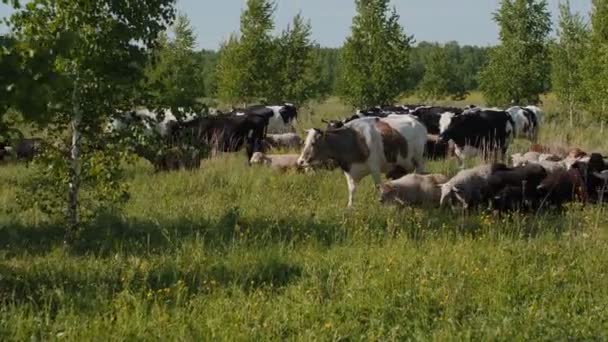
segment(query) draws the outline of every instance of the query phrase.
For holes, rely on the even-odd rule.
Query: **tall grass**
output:
[[[199,171],[155,174],[144,161],[128,167],[132,198],[123,213],[103,217],[86,228],[76,249],[68,254],[62,247],[63,230],[32,209],[23,211],[13,201],[28,170],[21,164],[0,167],[0,340],[287,340],[379,340],[525,340],[602,340],[608,338],[608,278],[608,219],[603,208],[573,205],[563,213],[545,213],[535,217],[516,215],[497,217],[485,212],[464,216],[439,210],[380,206],[369,178],[357,191],[354,210],[346,210],[346,182],[339,172],[320,171],[312,175],[293,173],[282,174],[260,167],[247,167],[242,153],[205,161]],[[579,128],[571,133],[550,122],[542,134],[543,142],[565,142],[603,151],[608,147],[593,128]],[[299,128],[322,127],[321,119],[345,116],[349,109],[332,100],[312,107],[313,115],[303,113]],[[458,166],[454,160],[428,163],[429,171],[453,174]],[[526,148],[528,143],[519,140],[514,149]]]

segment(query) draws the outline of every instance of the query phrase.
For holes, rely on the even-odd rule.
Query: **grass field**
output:
[[[496,218],[484,212],[466,217],[438,210],[380,207],[369,178],[359,187],[354,210],[346,210],[346,182],[339,172],[319,172],[313,175],[275,173],[267,169],[246,167],[242,153],[205,161],[200,171],[156,174],[143,161],[127,169],[132,198],[121,215],[105,216],[86,228],[75,250],[69,253],[62,248],[63,230],[32,209],[23,211],[15,204],[15,196],[30,170],[19,165],[0,166],[0,340],[405,340],[608,340],[608,216],[603,208],[572,206],[564,213]],[[580,146],[590,150],[608,152],[608,143],[595,125],[570,131],[555,123],[548,123],[541,140]],[[321,118],[342,117],[348,110],[333,98],[302,113],[301,128],[320,125]],[[429,163],[428,170],[452,174],[457,170],[455,161]],[[544,108],[553,115],[558,108],[548,99]],[[527,143],[519,140],[514,149],[524,149]],[[480,103],[480,98],[470,98],[465,103]]]

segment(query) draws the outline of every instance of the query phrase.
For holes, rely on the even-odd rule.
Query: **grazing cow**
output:
[[[585,183],[580,169],[574,167],[568,170],[559,170],[549,174],[541,183],[537,188],[541,200],[541,208],[544,202],[559,208],[565,203],[578,200],[583,202],[587,202],[588,196]]]
[[[455,145],[455,153],[460,162],[460,169],[464,168],[466,158],[473,156],[482,151],[486,158],[490,155],[500,154],[503,158],[510,143],[514,124],[512,119],[508,113],[502,111],[482,110],[477,112],[455,116],[451,119],[447,129],[440,136],[440,140],[444,142],[453,141]]]
[[[459,204],[465,210],[469,208],[477,206],[489,199],[490,192],[488,180],[493,173],[500,170],[508,170],[505,164],[484,164],[471,169],[462,170],[447,182],[441,185],[441,194],[440,205],[443,207],[449,203],[455,209]]]
[[[294,133],[286,133],[282,134],[266,134],[266,141],[269,147],[275,149],[280,148],[284,148],[288,149],[293,148],[300,148],[302,144],[302,140],[298,134]]]
[[[0,142],[0,162],[5,160],[4,159],[9,155],[9,150],[11,149],[10,144],[8,141]]]
[[[439,174],[422,175],[416,174],[410,174],[398,179],[384,183],[381,188],[380,198],[380,202],[384,204],[389,204],[396,203],[402,205],[438,205],[441,197],[441,190],[438,185],[449,181],[446,176]]]
[[[440,128],[440,121],[442,114],[447,112],[451,113],[455,116],[461,114],[462,114],[463,110],[459,108],[449,107],[436,107],[427,106],[423,107],[420,107],[411,112],[411,114],[417,117],[426,127],[429,134],[433,134],[437,135],[441,133]]]
[[[179,120],[173,113],[171,109],[165,108],[152,111],[144,107],[140,107],[130,111],[117,112],[108,125],[107,131],[112,132],[122,131],[130,125],[135,124],[142,125],[146,134],[150,135],[156,133],[163,137],[171,136],[173,127],[174,129],[179,121],[187,122],[196,118],[198,114],[191,111],[186,111],[180,108],[182,118]]]
[[[427,140],[424,157],[431,160],[435,160],[446,159],[450,154],[453,150],[453,146],[450,145],[450,143],[440,141],[438,136],[432,135],[427,135]]]
[[[381,173],[388,173],[397,168],[401,168],[407,172],[415,171],[422,172],[424,165],[423,157],[427,133],[426,129],[416,118],[409,115],[387,117],[383,119],[375,118],[360,119],[347,123],[344,127],[337,129],[331,129],[324,132],[317,129],[309,130],[301,155],[298,161],[299,167],[308,167],[312,162],[332,159],[344,171],[348,185],[348,207],[352,207],[355,189],[360,180],[371,173],[377,188],[381,183]]]
[[[163,152],[155,155],[154,160],[151,160],[154,166],[156,172],[165,171],[173,171],[181,169],[192,170],[200,167],[201,157],[199,150],[191,147],[182,148],[178,147],[172,147]]]
[[[214,151],[227,152],[234,152],[238,151],[246,144],[247,160],[249,162],[254,152],[259,152],[262,148],[265,136],[265,132],[268,122],[266,117],[254,115],[235,116],[229,115],[214,116],[200,117],[188,122],[180,123],[174,133],[174,139],[179,139],[176,141],[184,141],[187,139],[193,139],[196,145],[210,146]]]
[[[511,116],[514,122],[514,131],[515,137],[524,138],[531,140],[535,140],[538,134],[539,125],[539,121],[534,111],[526,107],[515,106],[506,110]]]
[[[12,150],[12,154],[19,160],[32,161],[36,155],[41,152],[43,143],[42,139],[38,138],[25,138],[19,140],[13,144]]]
[[[537,208],[538,196],[537,188],[547,176],[547,171],[541,166],[537,164],[529,164],[527,165],[505,170],[500,170],[493,173],[488,180],[489,190],[493,199],[493,203],[499,203],[498,208],[494,209],[505,210],[509,207],[505,203],[512,200],[518,204],[521,210],[524,204],[527,208]],[[508,187],[510,189],[504,190]]]
[[[252,115],[261,116],[267,119],[268,122],[267,127],[267,133],[281,134],[282,133],[291,133],[295,131],[293,124],[297,119],[298,114],[297,109],[294,105],[286,103],[282,105],[271,105],[273,106],[258,105],[249,107],[243,110],[238,110],[233,113],[237,116],[248,116]]]
[[[298,169],[298,163],[297,163],[299,156],[298,154],[289,154],[271,155],[267,155],[261,152],[255,152],[252,157],[250,161],[251,164],[264,165],[271,167],[273,169],[281,171],[286,171],[292,169]]]

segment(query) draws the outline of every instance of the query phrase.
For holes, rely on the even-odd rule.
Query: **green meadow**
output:
[[[131,199],[121,213],[103,216],[85,227],[80,240],[70,252],[63,248],[63,229],[33,208],[21,208],[15,200],[31,170],[24,165],[10,164],[0,165],[0,340],[63,340],[68,341],[107,340],[302,340],[607,340],[608,332],[608,216],[603,206],[570,205],[564,213],[542,213],[536,216],[513,215],[500,217],[481,211],[467,216],[437,209],[381,207],[369,177],[360,185],[353,210],[346,209],[347,195],[345,177],[338,171],[320,171],[313,174],[279,173],[260,167],[247,167],[243,152],[204,161],[200,170],[158,174],[143,160],[126,167]],[[545,98],[546,121],[541,134],[542,143],[575,146],[591,151],[608,152],[608,142],[601,127],[582,117],[574,130],[567,127],[553,98]],[[345,117],[351,110],[332,98],[302,110],[298,128],[323,127],[321,119]],[[426,170],[452,175],[458,170],[456,161],[429,162]],[[466,101],[443,104],[482,104],[480,94],[473,94]],[[530,142],[516,141],[511,150],[524,151]]]

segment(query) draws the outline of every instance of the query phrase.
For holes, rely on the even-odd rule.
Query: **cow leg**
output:
[[[356,188],[357,182],[352,176],[350,173],[346,172],[345,171],[345,175],[347,182],[349,195],[348,193],[348,203],[347,207],[352,209],[353,204],[354,196]]]

